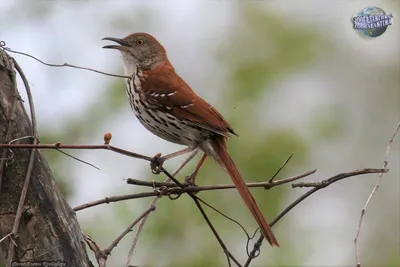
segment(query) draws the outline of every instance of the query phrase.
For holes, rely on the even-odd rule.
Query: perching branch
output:
[[[195,193],[203,191],[216,190],[231,189],[235,188],[234,185],[216,185],[194,186],[190,186],[182,188],[177,186],[175,183],[165,182],[151,182],[138,180],[129,178],[127,181],[128,184],[136,184],[145,186],[154,187],[154,191],[150,192],[144,192],[132,194],[117,196],[105,197],[105,198],[94,201],[77,206],[73,210],[78,211],[103,204],[108,204],[112,202],[116,202],[140,198],[154,197],[158,198],[164,196],[180,195],[184,193]],[[275,186],[281,185],[307,176],[314,173],[315,169],[307,172],[291,177],[272,182],[274,186],[268,187],[272,183],[268,181],[257,183],[246,183],[250,188],[257,187],[271,188]],[[284,183],[281,181],[287,181]]]
[[[190,186],[178,189],[175,183],[155,182],[144,181],[131,178],[126,179],[127,184],[128,184],[158,188],[172,188],[170,192],[174,193],[174,194],[191,192],[196,193],[202,191],[218,190],[227,189],[233,189],[236,187],[232,184],[211,185],[197,186]],[[316,172],[316,169],[314,169],[288,178],[282,179],[276,181],[270,180],[264,182],[246,183],[248,187],[252,188],[253,187],[262,187],[265,189],[270,189],[276,186],[282,185],[288,183],[301,179],[310,175]]]

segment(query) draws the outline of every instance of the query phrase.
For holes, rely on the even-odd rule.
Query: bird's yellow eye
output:
[[[137,45],[141,45],[145,42],[141,39],[138,39],[136,42]]]

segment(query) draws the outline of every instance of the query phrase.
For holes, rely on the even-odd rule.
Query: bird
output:
[[[168,159],[196,150],[201,150],[205,153],[196,168],[196,173],[207,156],[212,157],[229,175],[245,204],[257,223],[263,235],[271,245],[279,247],[278,242],[236,166],[227,151],[227,139],[233,135],[237,135],[231,126],[216,109],[197,94],[190,87],[176,72],[168,58],[166,50],[157,39],[147,32],[137,32],[123,38],[107,37],[102,39],[117,43],[103,46],[103,48],[118,50],[121,54],[125,76],[130,77],[125,79],[126,94],[133,112],[144,127],[157,136],[167,141],[185,146],[187,148],[159,158],[160,163]]]

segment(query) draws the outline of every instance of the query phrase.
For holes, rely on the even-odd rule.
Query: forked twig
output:
[[[74,211],[78,211],[99,205],[104,204],[108,204],[112,202],[116,202],[133,199],[151,197],[156,197],[157,200],[160,196],[179,195],[185,193],[195,193],[203,191],[216,190],[231,189],[235,189],[234,185],[227,184],[217,185],[194,186],[190,186],[182,188],[177,186],[176,183],[166,182],[144,181],[130,178],[126,180],[128,184],[140,185],[155,188],[155,190],[151,192],[142,192],[140,193],[108,197],[80,205],[73,208]],[[316,169],[297,175],[279,180],[274,181],[270,182],[269,181],[257,183],[247,183],[248,187],[252,188],[255,187],[262,187],[267,189],[297,180],[315,173]]]
[[[117,246],[118,244],[122,239],[124,237],[130,232],[131,232],[133,227],[145,217],[152,212],[155,211],[156,207],[154,205],[150,205],[143,213],[128,226],[124,232],[120,235],[111,243],[109,247],[104,250],[104,251],[106,255],[110,255],[113,248]]]
[[[366,168],[366,169],[355,170],[353,171],[341,173],[324,180],[315,182],[304,182],[294,183],[292,184],[292,188],[303,187],[307,187],[322,188],[326,187],[331,184],[340,180],[347,178],[365,174],[380,173],[385,173],[389,170],[385,169]]]
[[[127,267],[130,266],[130,263],[132,259],[133,253],[137,243],[142,230],[147,220],[148,216],[146,215],[141,221],[137,229],[134,237],[132,243],[131,247],[128,253],[126,262],[125,266]],[[197,150],[196,150],[192,152],[192,154],[187,157],[177,169],[175,169],[172,175],[175,176],[194,158],[198,152]],[[155,206],[159,198],[159,194],[158,196],[156,195],[153,199],[149,205],[149,207],[151,206]],[[170,178],[166,178],[165,182],[169,182]]]
[[[106,262],[108,255],[105,254],[103,250],[101,250],[101,249],[93,239],[92,237],[83,233],[82,234],[83,238],[86,242],[89,247],[93,252],[95,255],[96,261],[98,262],[99,266],[100,267],[106,267]]]
[[[385,169],[364,169],[370,172],[361,172],[362,170],[342,173],[329,178],[324,180],[319,183],[324,185],[322,186],[318,186],[311,189],[302,195],[294,201],[277,216],[270,224],[269,224],[271,228],[291,210],[300,203],[308,197],[314,193],[332,184],[345,178],[351,177],[355,175],[365,174],[369,173],[386,172],[388,171]],[[248,267],[253,259],[257,256],[257,252],[258,252],[261,246],[264,237],[265,236],[261,235],[256,242],[253,247],[253,249],[250,253],[249,257],[243,267]],[[297,186],[291,186],[294,187],[299,187]]]
[[[112,251],[125,236],[130,232],[131,232],[133,227],[151,212],[155,211],[155,206],[149,206],[146,210],[127,227],[110,245],[109,247],[103,250],[101,250],[101,249],[93,239],[93,238],[88,235],[82,233],[84,238],[90,249],[94,252],[95,256],[96,259],[99,265],[99,267],[105,267],[108,256],[110,255]]]
[[[207,215],[199,202],[199,198],[191,192],[187,192],[187,193],[193,200],[203,216],[207,223],[209,227],[212,231],[217,240],[222,248],[224,252],[227,257],[229,267],[230,265],[231,267],[230,258],[237,266],[242,267],[242,266],[237,259],[233,256],[224,243],[216,230]],[[177,184],[179,186],[184,189],[184,185],[182,184],[178,181],[170,174],[163,168],[161,166],[161,171]]]

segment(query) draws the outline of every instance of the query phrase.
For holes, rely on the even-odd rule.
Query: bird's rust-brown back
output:
[[[232,128],[217,110],[205,101],[193,91],[190,87],[175,71],[171,64],[168,61],[161,64],[149,71],[143,71],[141,86],[147,100],[151,103],[159,107],[164,109],[164,111],[173,115],[178,119],[187,121],[199,127],[227,137],[231,134],[235,134]]]

